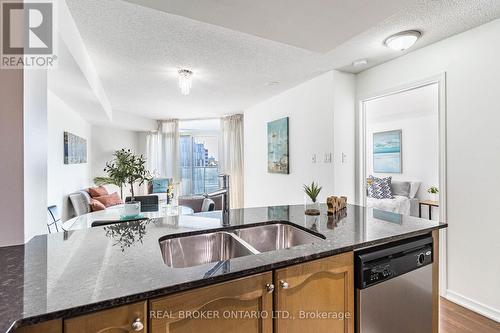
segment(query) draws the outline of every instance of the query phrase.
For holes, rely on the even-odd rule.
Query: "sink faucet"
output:
[[[229,226],[230,224],[229,220],[230,202],[229,195],[230,197],[230,193],[229,175],[225,174],[220,174],[219,177],[222,178],[222,188],[216,191],[206,194],[207,198],[221,195],[223,196],[222,203],[222,226]]]

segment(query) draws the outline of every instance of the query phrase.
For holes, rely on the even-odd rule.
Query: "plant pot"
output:
[[[308,197],[306,197],[305,200],[304,208],[305,210],[305,214],[313,216],[320,215],[320,208],[319,203],[318,201],[314,202]]]
[[[123,209],[123,214],[122,215],[126,217],[133,217],[138,216],[141,212],[141,202],[137,201],[131,201],[125,203]]]

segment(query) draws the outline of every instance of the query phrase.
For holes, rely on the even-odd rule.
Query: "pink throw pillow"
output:
[[[99,186],[97,187],[92,187],[88,189],[88,192],[92,199],[93,198],[110,195],[104,186]]]
[[[107,209],[106,208],[103,203],[95,199],[91,199],[90,207],[92,212],[99,211]]]
[[[93,198],[103,204],[106,208],[117,205],[122,204],[123,204],[123,202],[117,192],[114,192],[114,193],[107,195],[97,197]]]

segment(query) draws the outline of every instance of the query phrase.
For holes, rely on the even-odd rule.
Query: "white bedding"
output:
[[[367,197],[367,207],[377,208],[381,210],[388,211],[405,215],[410,215],[411,203],[411,199],[407,197],[403,196],[399,196],[395,195],[393,199],[378,199]]]

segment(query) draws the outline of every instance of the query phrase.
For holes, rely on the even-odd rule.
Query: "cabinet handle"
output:
[[[144,326],[140,318],[136,318],[132,324],[132,329],[135,331],[139,331],[143,330]]]
[[[289,285],[286,281],[280,280],[280,285],[282,289],[288,289],[289,287]]]
[[[273,292],[275,288],[274,284],[270,283],[269,283],[267,284],[266,285],[266,291],[269,293],[273,293]]]

